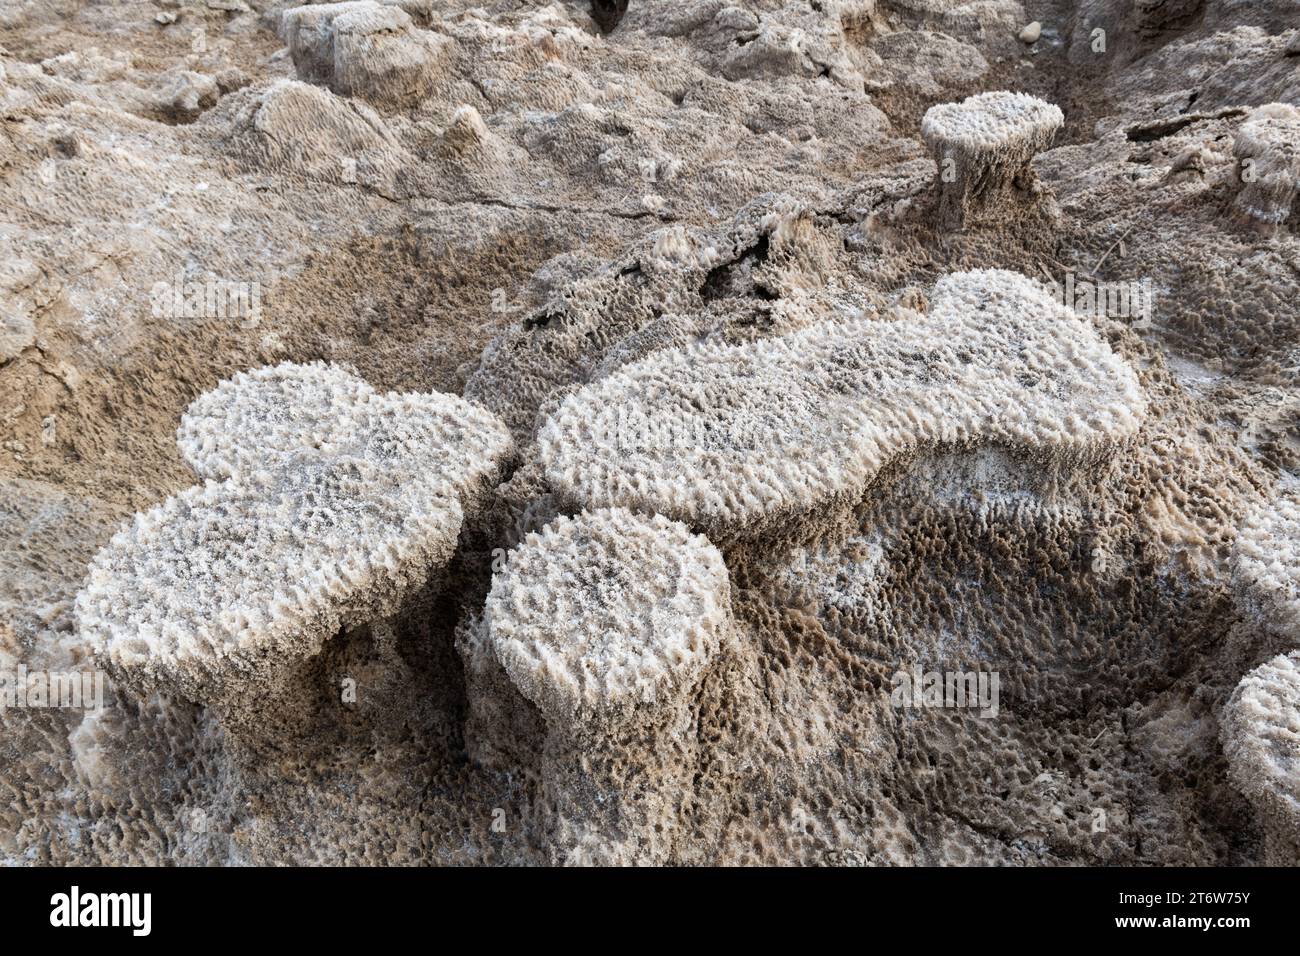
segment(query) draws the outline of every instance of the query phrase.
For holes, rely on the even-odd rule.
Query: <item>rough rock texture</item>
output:
[[[1244,517],[1237,539],[1234,556],[1234,576],[1240,604],[1251,613],[1258,627],[1279,636],[1288,647],[1300,644],[1300,504],[1293,490],[1256,508]]]
[[[619,505],[672,515],[720,536],[756,526],[760,532],[796,517],[826,511],[834,501],[856,501],[883,469],[934,448],[994,445],[1029,459],[1042,481],[1051,481],[1053,465],[1102,459],[1138,430],[1147,406],[1135,375],[1089,327],[1025,277],[1010,272],[983,271],[949,275],[936,284],[927,314],[822,322],[801,331],[748,344],[659,350],[567,398],[539,432],[539,451],[553,489],[583,506]]]
[[[1270,226],[1275,226],[1290,217],[1294,200],[1300,189],[1300,109],[1286,103],[1273,103],[1253,109],[1238,131],[1233,147],[1233,154],[1241,163],[1242,187],[1235,200],[1238,207],[1253,219]]]
[[[290,458],[276,472],[261,471],[192,488],[139,515],[96,556],[77,604],[81,634],[122,685],[146,693],[161,686],[200,703],[222,702],[250,685],[258,690],[290,665],[319,652],[322,643],[341,629],[395,613],[402,597],[451,557],[463,518],[459,504],[442,483],[361,458],[338,456],[323,462]]]
[[[1234,782],[1247,795],[1262,819],[1267,863],[1272,865],[1293,866],[1300,864],[1300,654],[1280,655],[1253,670],[1244,677],[1226,705],[1221,719],[1224,750]]]
[[[393,616],[408,597],[452,558],[465,516],[479,511],[511,448],[510,436],[493,416],[454,396],[381,394],[345,370],[325,363],[285,364],[235,376],[193,402],[177,435],[183,455],[206,481],[141,514],[96,556],[76,606],[80,636],[121,685],[145,696],[160,689],[215,708],[229,729],[271,738],[311,715],[314,692],[299,668],[338,632]]]
[[[483,485],[490,485],[513,449],[510,436],[494,415],[458,397],[444,394],[381,393],[344,368],[334,365],[284,363],[238,374],[196,399],[183,414],[176,438],[182,455],[201,478],[225,478],[268,468],[282,468],[305,451],[322,458],[352,454],[372,460],[388,475],[408,475],[457,498],[481,496]]]
[[[512,551],[504,569],[494,577],[483,615],[491,652],[515,689],[541,712],[547,728],[540,761],[543,815],[538,828],[559,862],[609,865],[668,862],[681,835],[679,821],[696,768],[698,696],[706,670],[716,666],[723,647],[731,642],[730,589],[723,557],[707,540],[661,516],[646,519],[623,509],[603,509],[557,519]]]
[[[1045,149],[1065,119],[1058,107],[1026,94],[1002,91],[973,95],[960,103],[932,106],[922,119],[921,132],[939,167],[941,199],[939,213],[945,228],[959,229],[980,218],[1016,219],[1015,193],[1031,197],[1037,188],[1029,161]]]
[[[1300,469],[1300,254],[1294,193],[1300,50],[1294,0],[819,0],[240,2],[21,0],[0,7],[0,672],[95,672],[112,653],[102,710],[40,704],[0,708],[0,863],[524,864],[593,861],[698,864],[1250,864],[1288,858],[1295,778],[1285,735],[1294,731],[1294,483]],[[528,566],[541,614],[575,583],[523,558],[551,537],[575,569],[601,567],[613,638],[634,643],[649,612],[631,594],[667,594],[685,553],[724,571],[709,594],[726,628],[647,721],[559,720],[527,694],[549,684],[498,658],[488,597]],[[612,399],[702,443],[621,457],[580,437],[613,415]],[[376,576],[354,590],[293,571],[367,558]],[[634,512],[596,523],[632,549],[593,557],[575,537],[610,505]],[[930,672],[974,681],[966,702],[909,693]],[[293,627],[217,633],[244,602]],[[989,145],[962,137],[963,115],[1013,120]],[[191,628],[143,634],[167,654],[132,657],[145,613]],[[567,647],[558,618],[533,630],[533,648]],[[715,434],[718,422],[753,421],[749,435]],[[766,511],[754,475],[777,475]]]

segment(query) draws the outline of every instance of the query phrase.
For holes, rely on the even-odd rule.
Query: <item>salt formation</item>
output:
[[[931,107],[922,119],[922,134],[939,167],[940,219],[944,227],[959,230],[986,220],[1006,221],[1018,215],[1016,196],[1031,199],[1038,187],[1030,163],[1033,157],[1044,150],[1064,121],[1060,108],[1023,93],[991,92],[972,96],[959,103],[950,103]]]
[[[1294,492],[1280,494],[1276,499],[1255,507],[1243,519],[1234,550],[1233,576],[1239,602],[1249,615],[1251,624],[1275,635],[1288,647],[1300,644],[1300,502]]]
[[[337,93],[360,97],[399,108],[416,104],[434,89],[450,47],[449,38],[416,28],[410,15],[399,5],[360,0],[293,7],[281,14],[281,32],[289,46],[299,79],[327,84]]]
[[[0,617],[0,670],[111,670],[103,709],[0,707],[0,864],[526,865],[555,860],[662,860],[689,865],[1251,865],[1272,857],[1283,813],[1230,769],[1280,747],[1235,748],[1255,696],[1226,707],[1242,675],[1295,648],[1288,487],[1300,471],[1298,235],[1287,170],[1300,47],[1293,0],[1110,0],[1026,6],[1018,0],[433,2],[118,4],[27,0],[0,5]],[[486,598],[530,539],[627,503],[637,509],[615,529],[654,556],[643,570],[608,560],[640,594],[669,594],[669,565],[633,526],[679,517],[726,555],[728,634],[681,690],[691,725],[662,745],[660,723],[582,743],[604,717],[557,721],[528,697],[497,656]],[[1079,310],[958,306],[931,291],[994,270],[1099,293]],[[920,669],[999,676],[998,712],[893,705],[894,678]],[[157,575],[152,586],[110,545],[111,580],[81,597],[122,661],[104,666],[78,625],[76,595],[122,519],[158,507],[167,523],[125,532]],[[259,317],[154,305],[156,285],[261,288]],[[584,756],[599,779],[662,764],[673,791],[647,778],[648,814],[582,784]],[[598,397],[624,402],[625,458],[582,443],[579,409],[620,420]],[[288,577],[285,559],[326,569],[339,551],[373,570],[369,584]],[[240,604],[246,590],[267,620],[237,633],[184,609]],[[228,523],[286,535],[291,551],[201,536]],[[194,630],[150,633],[160,655],[135,654],[134,618],[149,613]],[[600,461],[615,483],[589,506],[585,461]],[[1135,313],[1101,289],[1152,291]],[[368,535],[395,548],[391,575]],[[134,604],[85,603],[128,588]],[[217,386],[239,369],[288,366]],[[321,527],[322,506],[356,534]],[[567,648],[557,629],[536,646]]]
[[[662,516],[643,517],[621,509],[602,509],[556,520],[511,553],[503,571],[494,578],[484,617],[493,652],[515,687],[540,710],[548,727],[542,762],[544,799],[553,809],[550,839],[570,863],[665,863],[676,836],[684,789],[693,772],[695,694],[703,675],[728,640],[730,622],[728,574],[719,552],[704,539]]]
[[[399,192],[398,179],[409,158],[380,116],[363,101],[343,98],[323,88],[284,78],[260,89],[241,90],[228,97],[195,125],[204,130],[212,128],[215,137],[246,166],[329,183],[368,186],[387,196]],[[343,160],[350,160],[350,167],[344,167]]]
[[[339,630],[394,613],[404,597],[451,557],[463,516],[458,502],[436,477],[421,478],[374,461],[341,455],[321,461],[308,454],[286,460],[284,467],[196,486],[137,516],[92,562],[87,582],[76,604],[82,635],[122,685],[145,695],[159,688],[174,691],[191,700],[216,706],[237,723],[262,730],[271,718],[266,706],[294,665],[314,655]]]
[[[664,513],[718,535],[765,531],[839,502],[854,503],[882,469],[923,449],[989,443],[1030,459],[1046,480],[1078,463],[1103,459],[1137,432],[1146,402],[1134,374],[1088,326],[1027,278],[1004,271],[979,271],[946,276],[935,285],[929,311],[885,322],[868,319],[829,321],[795,333],[744,345],[710,345],[659,351],[566,398],[538,434],[539,452],[555,489],[584,506],[616,505]]]
[[[1265,226],[1274,227],[1285,221],[1291,213],[1294,200],[1300,189],[1300,109],[1288,103],[1271,103],[1253,109],[1238,131],[1233,146],[1233,155],[1239,160],[1241,187],[1236,198],[1236,205],[1243,213]]]
[[[238,375],[197,399],[183,418],[177,442],[197,472],[209,480],[143,513],[97,556],[78,602],[78,621],[87,641],[125,685],[145,694],[160,687],[218,708],[231,725],[265,732],[265,700],[298,692],[294,702],[279,701],[285,722],[310,710],[292,668],[315,655],[336,632],[387,616],[453,556],[465,513],[477,511],[511,446],[509,435],[491,415],[453,396],[385,394],[336,365],[287,363]]]
[[[1273,866],[1294,866],[1300,863],[1300,652],[1275,657],[1248,673],[1234,691],[1221,716],[1223,747],[1234,783],[1252,803],[1260,817],[1265,835],[1266,861]]]
[[[510,437],[493,414],[459,397],[440,393],[383,393],[341,366],[320,362],[305,364],[288,363],[241,372],[196,399],[183,414],[176,440],[184,457],[202,478],[223,478],[267,467],[281,467],[307,450],[324,457],[348,453],[367,456],[390,470],[408,471],[422,479],[433,479],[458,498],[479,498],[513,448]]]
[[[345,95],[353,95],[400,108],[418,103],[434,90],[446,60],[451,42],[448,38],[414,28],[410,17],[399,8],[392,6],[377,6],[344,13],[333,20],[334,71],[333,78],[336,91]]]

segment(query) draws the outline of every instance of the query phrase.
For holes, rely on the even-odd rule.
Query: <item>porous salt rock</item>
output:
[[[264,467],[271,467],[303,451],[315,450],[318,455],[359,454],[389,467],[407,469],[440,481],[454,497],[477,496],[514,447],[508,431],[493,414],[459,397],[440,393],[383,393],[341,366],[322,362],[302,364],[289,362],[238,373],[194,401],[183,415],[176,437],[183,456],[201,477],[222,478]]]
[[[1015,273],[993,270],[952,274],[936,283],[929,312],[888,321],[860,318],[823,322],[787,335],[739,345],[708,343],[683,349],[663,349],[567,396],[538,432],[538,447],[550,483],[558,492],[584,507],[617,506],[669,515],[721,538],[747,536],[842,502],[855,502],[884,467],[928,447],[997,444],[1029,457],[1046,477],[1104,460],[1139,429],[1147,404],[1136,375],[1086,322],[1055,301],[1040,285]]]
[[[1031,158],[1045,149],[1065,119],[1059,108],[1027,94],[1001,91],[977,94],[957,103],[940,104],[929,108],[922,120],[921,132],[939,167],[940,219],[945,228],[962,228],[978,220],[994,218],[1011,210],[1005,207],[1019,180],[1022,194],[1032,193]]]
[[[1255,668],[1244,676],[1221,713],[1221,740],[1232,780],[1256,809],[1265,835],[1265,858],[1270,865],[1295,865],[1300,862],[1300,652],[1279,655]]]
[[[430,95],[437,85],[454,42],[449,37],[414,28],[409,16],[397,6],[383,6],[345,12],[333,20],[333,88],[341,94],[362,97],[374,103],[401,108],[416,104]]]
[[[399,107],[409,106],[427,96],[436,84],[453,41],[447,37],[416,28],[409,13],[401,5],[362,0],[350,0],[340,3],[314,4],[287,9],[281,16],[280,33],[288,46],[299,79],[328,85],[337,93],[365,98],[374,102]]]
[[[328,83],[333,81],[335,60],[333,22],[336,17],[357,10],[377,9],[380,5],[372,0],[349,0],[339,3],[310,4],[286,9],[281,15],[278,34],[285,40],[299,78],[309,82]]]
[[[482,619],[492,650],[513,687],[538,709],[546,725],[540,770],[554,859],[571,863],[659,863],[669,860],[681,812],[681,800],[695,771],[696,695],[706,672],[729,643],[731,627],[729,579],[720,553],[706,540],[663,516],[641,516],[622,509],[602,509],[556,520],[515,548],[493,582]],[[520,706],[505,702],[516,715]]]
[[[134,517],[95,557],[75,608],[84,639],[120,682],[142,694],[166,688],[197,702],[218,704],[251,687],[270,684],[291,665],[316,653],[338,630],[393,613],[403,597],[452,556],[463,517],[459,503],[437,476],[394,471],[375,461],[346,455],[326,460],[305,453],[276,471],[254,470],[226,480],[195,486]]]
[[[82,635],[119,681],[145,695],[160,688],[218,708],[228,728],[245,735],[274,725],[287,736],[312,713],[314,688],[294,674],[336,632],[394,614],[404,598],[451,559],[465,515],[479,510],[513,446],[508,431],[492,414],[448,395],[381,393],[340,366],[289,363],[238,374],[193,402],[177,434],[182,453],[206,481],[137,516],[95,559],[76,605]]]
[[[716,651],[727,619],[728,582],[726,569],[716,548],[684,526],[661,516],[643,517],[622,509],[599,509],[574,518],[560,517],[512,551],[503,571],[495,576],[484,614],[495,651],[515,685],[551,719],[567,722],[616,720],[642,710],[663,707],[692,685]]]
[[[361,183],[387,195],[400,195],[400,175],[414,161],[409,153],[402,147],[375,110],[363,101],[337,96],[329,90],[296,80],[280,79],[265,88],[244,88],[221,99],[216,107],[205,112],[198,121],[201,128],[212,129],[240,164],[338,184]]]
[[[1300,500],[1293,491],[1254,508],[1243,517],[1233,551],[1233,582],[1239,603],[1255,624],[1280,637],[1290,646],[1300,645]]]
[[[1277,226],[1289,217],[1296,194],[1300,189],[1300,109],[1286,103],[1270,103],[1252,110],[1240,128],[1234,141],[1233,152],[1240,164],[1241,188],[1236,197],[1236,206],[1250,218],[1268,227]]]

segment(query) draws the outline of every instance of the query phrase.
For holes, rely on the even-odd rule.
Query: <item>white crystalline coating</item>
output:
[[[216,701],[238,685],[264,681],[293,662],[312,655],[339,630],[392,612],[405,593],[423,583],[431,570],[451,558],[462,522],[461,506],[436,477],[401,474],[368,459],[345,457],[324,461],[306,455],[274,472],[260,471],[193,487],[136,516],[94,559],[75,607],[83,637],[119,678],[139,688],[172,687],[196,702]]]
[[[1300,846],[1300,652],[1275,657],[1246,674],[1225,706],[1221,718],[1221,738],[1234,782],[1262,813],[1266,830],[1281,837],[1279,844],[1292,847]]]
[[[380,393],[345,369],[323,363],[287,364],[239,374],[196,400],[182,420],[177,442],[196,471],[209,480],[136,517],[96,558],[76,606],[86,641],[124,682],[145,690],[167,686],[196,701],[217,702],[241,684],[262,682],[318,650],[337,630],[393,612],[405,594],[452,557],[465,512],[477,507],[512,445],[507,429],[493,415],[451,395]]]
[[[504,568],[496,575],[486,604],[485,620],[496,655],[514,684],[549,717],[563,721],[610,717],[667,704],[693,685],[718,648],[729,614],[729,580],[720,552],[704,538],[661,516],[646,517],[621,509],[603,509],[555,520],[512,551]]]
[[[1059,108],[1027,94],[998,91],[974,95],[958,103],[939,104],[930,108],[923,117],[921,130],[924,140],[933,148],[952,148],[967,154],[1004,154],[1028,159],[1047,146],[1056,130],[1063,124],[1064,118]]]
[[[340,366],[320,362],[308,364],[285,363],[238,374],[195,400],[184,414],[176,437],[183,456],[201,477],[220,478],[274,465],[305,450],[324,456],[340,454],[358,455],[438,480],[454,498],[474,493],[512,450],[512,440],[506,427],[490,412],[455,396],[438,393],[382,393]]]
[[[755,522],[811,511],[840,498],[860,496],[874,476],[893,460],[925,446],[963,447],[987,442],[1067,465],[1102,458],[1137,431],[1146,413],[1146,397],[1133,370],[1112,351],[1090,324],[1053,299],[1040,285],[1018,274],[994,270],[952,274],[936,283],[929,312],[892,321],[864,318],[821,323],[787,335],[739,345],[708,343],[682,349],[664,349],[568,396],[538,432],[539,451],[552,487],[587,507],[614,505],[669,515],[715,534],[740,530]]]
[[[1240,603],[1266,628],[1300,645],[1300,500],[1295,493],[1288,493],[1250,511],[1243,518],[1234,547],[1233,562],[1233,581]]]
[[[1271,103],[1253,109],[1239,129],[1233,147],[1234,156],[1239,160],[1242,185],[1236,199],[1237,206],[1257,220],[1272,225],[1283,222],[1290,214],[1293,201],[1300,188],[1300,109],[1285,103]]]

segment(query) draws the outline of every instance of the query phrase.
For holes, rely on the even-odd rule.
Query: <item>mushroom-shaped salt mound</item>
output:
[[[1000,270],[954,274],[937,282],[929,312],[887,321],[867,317],[822,323],[784,336],[738,345],[713,344],[662,350],[568,396],[539,431],[539,451],[552,487],[582,507],[614,505],[671,515],[723,541],[795,527],[835,506],[856,504],[883,469],[921,451],[986,444],[1008,450],[1043,491],[1102,461],[1137,430],[1145,413],[1145,396],[1134,373],[1085,322],[1026,277]]]
[[[1017,216],[1020,204],[1036,195],[1036,179],[1030,164],[1034,156],[1045,149],[1064,120],[1060,108],[1024,93],[988,92],[972,96],[959,103],[942,104],[929,108],[922,121],[922,134],[938,165],[940,193],[940,223],[944,228],[961,229],[976,222]]]
[[[1300,652],[1277,656],[1249,672],[1238,685],[1221,714],[1221,740],[1233,781],[1257,811],[1265,836],[1265,861],[1271,865],[1295,865],[1300,863]]]
[[[302,669],[334,633],[395,613],[403,597],[451,559],[464,518],[482,506],[513,444],[507,429],[495,416],[452,395],[381,393],[338,366],[286,364],[237,375],[193,402],[177,434],[182,453],[206,481],[139,516],[96,557],[77,605],[84,636],[123,685],[142,693],[164,688],[218,709],[230,730],[270,742],[289,736],[311,716],[317,688]]]
[[[662,862],[670,856],[681,802],[694,770],[694,693],[730,635],[729,580],[721,555],[708,541],[663,516],[643,517],[621,509],[604,509],[556,520],[515,549],[494,580],[485,608],[485,623],[493,651],[514,686],[539,708],[548,728],[541,770],[553,844],[566,862]]]
[[[133,519],[95,558],[75,606],[83,636],[117,681],[141,694],[170,689],[193,701],[214,706],[231,729],[264,733],[271,728],[294,725],[308,707],[294,681],[294,666],[317,653],[338,630],[392,614],[403,598],[453,555],[462,521],[461,506],[439,478],[392,470],[373,460],[345,456],[326,461],[307,454],[274,471],[252,471],[228,480],[192,487]]]
[[[285,363],[238,374],[195,400],[184,414],[176,437],[183,456],[201,477],[221,478],[276,464],[308,450],[322,457],[343,454],[362,456],[394,469],[407,469],[440,483],[472,513],[475,500],[485,493],[513,445],[507,428],[491,413],[456,396],[437,393],[382,393],[340,366],[319,362],[308,364]]]
[[[1285,103],[1272,103],[1253,109],[1239,129],[1234,142],[1233,152],[1240,164],[1241,187],[1235,201],[1238,208],[1252,220],[1268,228],[1277,226],[1290,216],[1293,202],[1300,187],[1300,109]]]
[[[1233,559],[1233,583],[1238,603],[1251,621],[1286,647],[1300,645],[1300,498],[1294,493],[1289,493],[1250,511],[1244,517],[1234,546]]]

